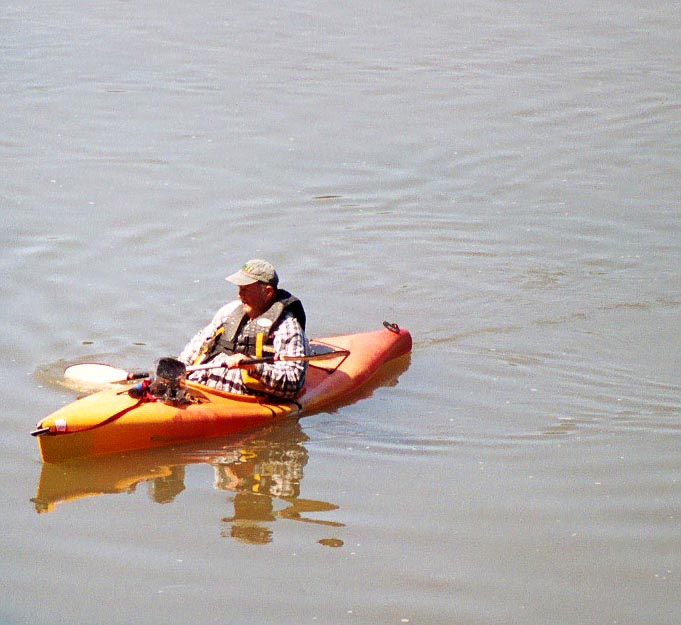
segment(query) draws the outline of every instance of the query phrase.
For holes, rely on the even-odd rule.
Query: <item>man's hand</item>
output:
[[[246,354],[237,353],[229,356],[226,361],[226,365],[228,369],[237,368],[252,368],[247,364],[250,359]]]

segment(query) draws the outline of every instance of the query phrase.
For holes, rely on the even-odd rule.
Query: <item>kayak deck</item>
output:
[[[317,364],[310,364],[303,389],[294,401],[267,397],[231,394],[187,381],[192,403],[176,405],[159,401],[141,401],[128,395],[128,386],[117,386],[85,397],[69,404],[47,416],[37,424],[39,449],[43,462],[54,463],[80,457],[94,456],[124,451],[165,446],[198,439],[219,437],[264,426],[284,417],[308,413],[341,400],[363,385],[386,363],[410,352],[412,343],[410,333],[393,325],[377,331],[323,338],[310,343],[329,346],[350,352]]]

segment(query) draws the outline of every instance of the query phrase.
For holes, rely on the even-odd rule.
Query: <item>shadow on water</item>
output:
[[[285,419],[266,428],[226,438],[210,439],[177,446],[130,452],[75,460],[57,464],[46,463],[42,466],[35,497],[31,499],[37,513],[53,512],[57,505],[89,497],[135,492],[140,484],[147,484],[149,498],[155,503],[166,504],[175,500],[185,489],[185,472],[189,465],[210,465],[214,470],[213,488],[233,493],[233,515],[222,519],[221,535],[252,544],[265,544],[272,540],[272,523],[280,518],[331,527],[344,527],[342,523],[314,518],[309,515],[337,510],[337,505],[322,501],[300,498],[303,470],[308,460],[308,451],[304,444],[308,439],[297,419]],[[408,368],[410,360],[408,355],[388,364],[368,383],[343,401],[342,405],[348,405],[369,397],[380,387],[397,385],[398,376]],[[323,545],[335,547],[343,545],[339,539],[324,539]],[[340,404],[329,410],[333,413]]]

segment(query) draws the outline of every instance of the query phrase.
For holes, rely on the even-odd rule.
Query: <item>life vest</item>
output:
[[[242,305],[238,305],[216,332],[212,346],[202,360],[207,361],[221,353],[231,354],[240,353],[255,357],[261,357],[265,351],[273,352],[273,335],[285,312],[289,312],[294,315],[304,331],[306,322],[306,315],[301,302],[287,291],[279,288],[275,301],[269,309],[255,319],[249,320],[243,311]]]

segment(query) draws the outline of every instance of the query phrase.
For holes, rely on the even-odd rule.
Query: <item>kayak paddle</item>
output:
[[[64,374],[65,379],[76,384],[91,385],[101,385],[121,383],[150,377],[150,372],[129,372],[109,365],[97,363],[83,363],[69,366],[65,369]],[[290,356],[282,355],[278,356],[278,361],[308,361],[325,360],[343,356],[346,357],[351,353],[347,350],[332,350],[304,356]],[[207,364],[203,365],[191,366],[186,367],[187,373],[202,370],[225,368],[225,365],[216,365]],[[271,363],[275,361],[274,356],[249,359],[243,362],[241,366],[264,363]]]
[[[65,370],[64,375],[65,379],[77,383],[99,385],[111,384],[130,380],[141,379],[147,377],[147,373],[130,373],[124,370],[109,365],[96,363],[85,363],[68,366]]]

